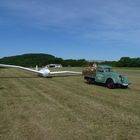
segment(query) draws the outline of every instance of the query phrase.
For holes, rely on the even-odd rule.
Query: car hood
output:
[[[127,83],[130,84],[129,80],[128,80],[128,78],[127,78],[128,77],[122,74],[116,72],[113,72],[114,71],[110,72],[110,75],[112,75],[113,77],[119,77],[117,78],[121,83]],[[118,78],[119,78],[119,79]]]
[[[127,77],[125,76],[124,75],[114,71],[108,73],[111,73],[109,74],[114,76],[118,76]]]

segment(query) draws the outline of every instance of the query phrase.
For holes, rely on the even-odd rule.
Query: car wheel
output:
[[[90,84],[94,84],[94,79],[89,78],[88,80],[87,78],[87,83]]]
[[[108,79],[106,83],[106,87],[110,89],[116,88],[115,87],[114,83],[112,79]]]

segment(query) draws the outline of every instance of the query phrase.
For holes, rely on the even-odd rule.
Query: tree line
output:
[[[106,64],[116,67],[140,67],[140,57],[138,58],[137,58],[123,57],[122,58],[121,57],[119,61],[105,61],[100,64]]]
[[[35,67],[37,64],[40,67],[50,64],[62,64],[62,66],[69,66],[74,67],[78,66],[78,67],[82,66],[86,66],[91,65],[94,63],[99,64],[104,64],[116,67],[140,67],[140,56],[139,58],[135,58],[125,57],[120,58],[120,60],[116,61],[106,61],[100,62],[96,61],[92,61],[88,62],[90,61],[83,59],[74,60],[76,59],[67,59],[65,60],[61,58],[59,58],[49,54],[24,54],[22,55],[13,56],[9,57],[5,57],[0,59],[0,63],[6,64],[17,65],[23,66],[26,67]]]
[[[126,57],[122,57],[118,62],[118,64],[117,65],[121,67],[140,67],[140,58],[134,58]]]

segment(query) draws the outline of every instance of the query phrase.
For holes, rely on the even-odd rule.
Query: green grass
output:
[[[94,85],[89,85],[85,83],[82,76],[75,76],[46,78],[42,78],[38,77],[34,74],[26,72],[13,69],[0,69],[0,140],[95,140],[140,140],[140,74],[140,70],[126,69],[116,69],[120,72],[128,76],[128,77],[132,83],[128,89],[108,89],[102,86]],[[79,68],[71,68],[71,70],[82,70]]]

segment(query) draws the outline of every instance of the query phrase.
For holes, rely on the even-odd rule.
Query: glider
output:
[[[53,74],[61,74],[65,73],[76,74],[82,74],[82,72],[68,71],[56,71],[52,72],[46,67],[43,68],[39,70],[38,69],[36,66],[36,70],[29,68],[24,67],[15,65],[12,65],[0,64],[0,67],[6,67],[11,68],[15,68],[24,70],[36,73],[40,76],[45,77],[47,77]]]

